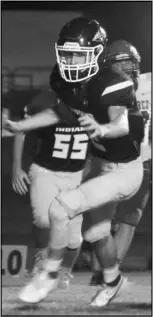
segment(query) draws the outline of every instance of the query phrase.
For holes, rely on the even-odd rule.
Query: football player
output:
[[[53,91],[44,93],[39,95],[33,100],[32,104],[25,107],[24,119],[24,123],[19,122],[12,124],[12,131],[18,132],[15,139],[14,153],[15,157],[13,168],[13,187],[16,192],[23,194],[27,191],[27,185],[31,180],[30,188],[31,200],[33,212],[33,226],[36,238],[36,244],[40,249],[40,245],[44,240],[44,236],[48,236],[48,227],[49,223],[48,212],[49,200],[51,204],[53,198],[63,189],[69,189],[79,184],[81,180],[83,167],[88,150],[88,142],[89,138],[86,133],[84,128],[80,126],[72,113],[64,108],[63,101],[68,107],[71,97],[73,106],[87,103],[84,96],[84,92],[81,86],[78,82],[73,85],[69,83],[65,86],[65,79],[63,80],[56,65],[51,76],[50,83],[52,88],[56,93],[56,97]],[[93,76],[99,71],[99,65],[96,61],[102,52],[106,42],[106,33],[97,21],[80,18],[70,23],[74,33],[77,31],[81,34],[85,31],[85,35],[90,41],[87,50],[92,60],[88,67],[89,78]],[[22,131],[27,132],[35,128],[36,138],[40,143],[40,147],[37,154],[34,157],[34,162],[31,167],[29,176],[21,169],[21,158],[24,138]],[[74,242],[69,241],[68,245],[73,251],[80,242],[80,233],[82,216],[80,215],[70,222],[69,229],[69,239]],[[84,58],[84,50],[80,50],[77,54],[79,61]],[[90,44],[96,34],[100,35],[95,40],[93,48]],[[83,67],[78,73],[82,78],[82,73],[86,72]],[[51,113],[49,111],[50,105],[53,105]],[[58,258],[60,253],[56,244]],[[11,121],[7,121],[7,125],[11,125]],[[36,119],[33,126],[34,114]],[[67,94],[67,87],[69,90],[69,94]],[[51,123],[55,126],[50,127]],[[82,46],[84,49],[84,42]]]
[[[60,258],[56,263],[53,245],[56,243],[64,247],[63,242],[66,246],[66,236],[68,219],[72,218],[81,213],[86,212],[91,220],[89,225],[84,219],[82,231],[85,240],[92,243],[102,269],[106,287],[101,290],[92,301],[91,305],[103,307],[114,297],[122,285],[123,279],[120,274],[115,241],[110,233],[111,223],[114,212],[113,207],[106,214],[105,209],[101,209],[101,222],[95,215],[97,213],[92,210],[110,203],[121,201],[131,198],[140,188],[143,176],[143,168],[140,156],[140,147],[144,134],[143,118],[137,108],[135,93],[137,86],[137,77],[139,70],[140,57],[136,49],[129,43],[125,41],[120,41],[114,44],[117,46],[117,63],[111,63],[109,72],[108,68],[105,75],[97,74],[90,80],[90,74],[95,70],[89,69],[89,59],[92,55],[87,51],[87,47],[82,48],[85,52],[84,65],[80,57],[77,60],[77,53],[80,49],[78,43],[84,42],[83,35],[79,37],[72,33],[69,24],[61,33],[56,47],[60,72],[61,76],[65,81],[70,82],[84,81],[84,94],[86,98],[85,104],[79,104],[69,103],[72,112],[82,114],[79,119],[80,125],[86,129],[93,144],[93,165],[101,166],[97,176],[87,181],[73,190],[67,192],[63,192],[58,196],[50,207],[50,217],[54,226],[51,233],[50,251],[48,257],[43,266],[43,270],[37,277],[37,281],[31,283],[27,289],[30,291],[38,281],[43,280],[43,286],[33,292],[33,301],[37,302],[45,298],[49,292],[53,290],[54,276],[56,276],[60,265]],[[81,67],[86,70],[81,72]],[[58,214],[54,211],[58,209]],[[68,89],[66,98],[68,98]]]
[[[48,212],[49,206],[54,198],[58,195],[60,191],[74,188],[81,182],[83,169],[88,150],[88,141],[89,139],[84,129],[80,128],[79,124],[72,114],[67,113],[67,122],[60,117],[61,121],[53,126],[40,129],[40,128],[27,135],[27,141],[30,143],[33,136],[34,146],[36,149],[34,154],[33,161],[28,174],[22,169],[22,154],[24,141],[25,137],[23,133],[19,133],[15,136],[14,145],[13,176],[12,182],[14,190],[21,195],[25,194],[28,190],[28,185],[30,185],[30,196],[33,218],[33,237],[36,249],[36,253],[34,255],[34,259],[32,275],[34,275],[37,269],[37,266],[41,266],[41,261],[46,255],[46,247],[48,243],[50,223]],[[79,250],[82,240],[81,234],[82,214],[69,222],[68,237],[68,243],[67,247],[68,251],[66,257],[66,265],[71,265]],[[53,91],[44,91],[34,98],[31,104],[27,105],[24,110],[24,118],[32,118],[32,115],[40,112],[40,109],[44,109],[54,103],[53,98]],[[60,109],[60,104],[57,108]],[[62,110],[64,110],[64,105]]]
[[[32,275],[36,270],[37,265],[40,265],[41,261],[45,256],[50,224],[47,212],[49,204],[59,191],[65,188],[69,188],[79,184],[81,180],[81,176],[85,159],[88,149],[88,138],[81,128],[77,128],[76,121],[71,112],[69,116],[68,124],[61,120],[61,122],[53,127],[42,129],[30,132],[26,137],[28,142],[33,143],[34,152],[33,162],[28,175],[22,168],[22,157],[25,135],[22,133],[17,133],[15,137],[14,144],[13,175],[12,179],[13,189],[18,193],[22,195],[28,191],[28,186],[30,183],[30,196],[33,215],[33,238],[36,249],[34,256],[33,270]],[[82,217],[78,216],[72,223],[70,220],[69,231],[69,240],[68,247],[67,262],[73,262],[79,248],[81,241],[81,229]],[[42,92],[35,97],[30,104],[26,106],[22,112],[22,117],[29,118],[34,114],[39,113],[40,109],[44,109],[54,102],[53,97],[54,93],[50,90]],[[71,142],[67,142],[64,147],[61,139],[61,144],[58,144],[58,139],[62,138],[68,138],[72,138],[71,143],[74,138],[81,138],[83,148],[84,145],[84,157],[82,158],[78,156],[72,160],[64,153],[64,148]]]
[[[101,170],[99,176],[84,183],[75,190],[60,194],[50,207],[50,216],[53,226],[52,225],[50,250],[48,260],[44,262],[44,270],[37,275],[37,279],[27,286],[19,297],[28,302],[26,291],[30,293],[30,302],[37,302],[45,298],[54,287],[61,260],[56,254],[56,262],[55,259],[55,249],[53,245],[57,244],[64,247],[63,243],[67,245],[67,228],[69,219],[87,210],[91,215],[90,210],[113,201],[117,201],[130,198],[137,191],[141,184],[143,173],[139,150],[140,145],[143,135],[143,123],[141,119],[141,115],[135,110],[135,80],[123,71],[119,62],[119,70],[115,68],[103,78],[98,70],[97,53],[102,50],[101,46],[96,42],[99,41],[99,33],[92,37],[93,41],[89,41],[89,36],[88,32],[89,28],[85,28],[84,32],[80,33],[73,32],[72,24],[70,22],[62,31],[56,47],[57,51],[57,58],[61,76],[66,83],[82,82],[82,85],[71,86],[78,102],[72,102],[73,95],[69,85],[65,85],[64,93],[61,96],[62,100],[70,107],[71,111],[82,116],[79,120],[81,126],[85,128],[94,144],[93,151],[97,164],[100,163]],[[105,306],[115,295],[122,283],[122,279],[119,272],[117,258],[117,254],[114,242],[110,234],[110,227],[112,216],[112,212],[108,215],[104,214],[104,219],[99,224],[98,222],[88,229],[84,227],[84,238],[88,241],[92,242],[98,255],[99,260],[103,268],[106,289],[96,296],[96,305],[101,306]],[[133,69],[139,62],[139,55],[136,50],[133,50],[133,46],[128,43],[123,42],[122,45],[126,53],[125,59],[130,60],[129,64]],[[43,281],[43,285],[37,290],[35,286],[39,280]],[[26,123],[20,123],[16,127],[24,130]],[[84,102],[80,102],[78,91],[80,92]],[[36,116],[37,125],[40,124],[40,117]],[[103,250],[103,257],[101,257],[101,247]],[[100,305],[97,300],[100,294]],[[49,110],[48,112],[47,123],[49,120]],[[135,119],[137,123],[136,128],[134,123]],[[54,211],[58,208],[58,214]],[[81,56],[77,53],[83,52]],[[106,78],[106,82],[102,79]],[[12,127],[12,123],[8,122]],[[87,113],[90,115],[83,115]]]
[[[133,55],[131,52],[133,48],[131,47],[129,43],[122,41],[117,41],[111,45],[106,48],[106,58],[107,66],[112,69],[115,69],[115,72],[119,73],[120,75],[124,74],[124,76],[128,75],[133,81],[134,87],[136,91],[138,83],[137,82],[139,70],[139,57],[136,57],[137,53]],[[119,230],[116,234],[115,240],[117,241],[117,254],[120,261],[122,261],[123,258],[129,243],[130,243],[130,235],[134,229],[133,228],[139,221],[141,217],[141,210],[134,210],[133,214],[129,212],[129,208],[131,201],[127,201],[126,206],[126,210],[124,210],[125,206],[125,202],[119,204],[121,212],[121,221],[126,223],[126,226],[123,222]],[[143,128],[142,117],[137,109],[136,100],[133,100],[135,104],[132,109],[128,112],[129,124],[131,129],[130,132],[130,137],[134,136],[134,138],[137,142],[137,144],[140,144],[143,138]],[[106,283],[107,285],[114,286],[114,290],[106,287],[106,292],[110,292],[110,297],[108,296],[105,297],[105,291],[100,292],[93,300],[92,305],[95,306],[103,306],[109,301],[111,297],[115,292],[115,283]],[[84,217],[84,221],[83,225],[87,231],[89,222],[95,224],[96,218],[100,219],[104,213],[105,209],[103,207],[103,213],[99,211],[99,217],[97,211],[97,217],[95,210],[91,213],[86,213]],[[98,257],[102,265],[106,257],[106,254],[111,252],[111,245],[108,249],[103,242],[99,240],[96,247],[100,248],[101,243],[101,256]],[[144,205],[149,193],[145,191],[142,204]],[[104,280],[105,282],[108,274],[108,278],[110,278],[110,269],[109,271],[109,275],[106,269],[106,279],[104,275]],[[110,91],[113,89],[113,87],[110,87]],[[114,90],[118,88],[114,86]],[[134,125],[136,126],[135,131],[134,130]],[[92,247],[95,247],[94,243]],[[103,270],[105,276],[105,270]],[[138,125],[139,129],[137,131]],[[117,182],[117,176],[116,179]],[[135,198],[132,199],[135,200]]]

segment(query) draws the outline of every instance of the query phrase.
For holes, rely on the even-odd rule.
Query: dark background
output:
[[[140,53],[142,58],[141,69],[141,73],[149,72],[151,71],[152,47],[151,43],[152,41],[152,1],[2,1],[2,10],[46,10],[77,11],[81,12],[86,16],[97,19],[106,30],[108,34],[109,41],[120,39],[124,39],[131,42],[135,46],[136,46]]]

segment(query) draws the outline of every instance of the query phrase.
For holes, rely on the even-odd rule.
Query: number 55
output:
[[[55,142],[54,146],[53,157],[62,158],[66,159],[67,158],[68,158],[72,138],[73,138],[73,142],[71,151],[70,155],[70,159],[77,159],[84,160],[86,157],[86,155],[88,147],[88,141],[89,139],[87,135],[85,134],[76,134],[72,136],[73,135],[67,134],[68,135],[62,134],[55,134]]]

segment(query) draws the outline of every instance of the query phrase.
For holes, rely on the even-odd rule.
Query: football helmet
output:
[[[106,32],[100,25],[96,20],[90,20],[84,17],[79,17],[74,19],[69,22],[62,28],[55,46],[57,61],[59,68],[61,76],[65,81],[70,82],[79,82],[87,79],[93,76],[98,72],[99,68],[99,62],[98,60],[100,55],[103,51],[107,40],[107,36]]]
[[[107,66],[115,62],[119,62],[129,60],[132,62],[131,66],[129,70],[127,68],[127,72],[131,72],[136,75],[138,75],[140,71],[140,66],[141,58],[139,53],[135,47],[130,43],[124,40],[119,40],[113,42],[109,45],[106,47],[105,52],[104,62],[106,66]]]

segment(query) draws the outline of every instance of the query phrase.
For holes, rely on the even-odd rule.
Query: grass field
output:
[[[129,283],[127,284],[126,288],[122,289],[117,297],[105,308],[93,308],[89,307],[90,300],[97,290],[97,287],[92,287],[88,286],[90,278],[90,274],[85,272],[86,273],[76,273],[72,281],[71,286],[68,290],[58,289],[53,293],[42,303],[35,305],[25,305],[17,300],[17,294],[19,290],[19,287],[3,287],[2,292],[2,314],[5,315],[53,315],[61,315],[59,314],[68,315],[122,315],[140,315],[151,316],[151,274],[146,272],[132,273],[127,273]]]

